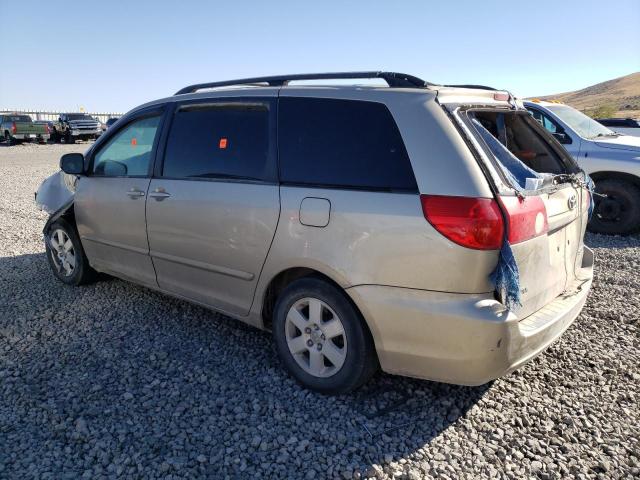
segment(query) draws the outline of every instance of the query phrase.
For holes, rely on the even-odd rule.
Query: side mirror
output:
[[[557,132],[552,134],[561,144],[571,144],[572,142],[571,138],[565,133],[563,132]]]
[[[79,175],[84,173],[84,156],[80,153],[67,153],[62,156],[60,162],[60,167],[62,171],[68,174],[75,175]]]

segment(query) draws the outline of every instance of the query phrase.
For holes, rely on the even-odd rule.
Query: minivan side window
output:
[[[417,192],[417,185],[406,149],[397,126],[390,112],[384,104],[375,102],[333,99],[280,97],[278,116],[278,139],[280,178],[282,183],[389,191],[394,190]]]
[[[113,136],[94,156],[92,172],[94,176],[144,176],[148,175],[151,155],[161,118],[160,114],[133,121]]]
[[[179,108],[174,115],[166,145],[162,176],[171,178],[232,179],[275,182],[275,162],[270,155],[270,119],[269,102],[249,101],[238,102],[222,101],[217,103],[203,104],[187,104]]]

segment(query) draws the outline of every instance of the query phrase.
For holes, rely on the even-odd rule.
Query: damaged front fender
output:
[[[69,210],[73,205],[74,196],[78,179],[76,176],[67,174],[59,170],[58,172],[45,179],[38,189],[35,195],[36,206],[41,210],[51,215],[44,228],[45,232],[50,224]]]

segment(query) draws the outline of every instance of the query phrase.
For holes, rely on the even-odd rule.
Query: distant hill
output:
[[[628,75],[593,85],[576,91],[543,96],[533,98],[558,100],[595,117],[625,117],[640,118],[640,71]]]

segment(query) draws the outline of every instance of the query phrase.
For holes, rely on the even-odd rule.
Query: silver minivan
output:
[[[408,75],[385,72],[350,73],[267,77],[194,85],[164,99],[139,106],[118,120],[85,154],[71,153],[61,157],[61,172],[44,181],[35,199],[51,215],[44,228],[47,257],[56,277],[70,286],[87,283],[100,271],[219,311],[256,327],[270,330],[283,365],[302,385],[326,393],[345,393],[363,384],[379,368],[390,373],[466,385],[479,385],[514,370],[541,352],[570,326],[585,302],[592,281],[593,253],[582,243],[591,202],[586,176],[551,134],[544,130],[509,93],[480,86],[439,86]],[[370,85],[319,85],[315,80],[374,79]]]

